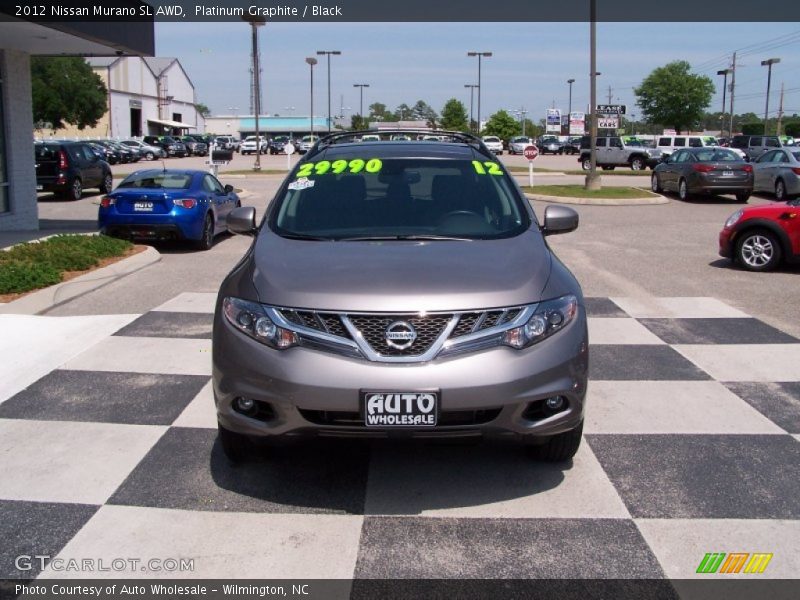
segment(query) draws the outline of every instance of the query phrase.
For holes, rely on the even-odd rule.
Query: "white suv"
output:
[[[258,152],[263,154],[267,152],[268,145],[266,139],[262,137],[256,138],[256,136],[248,136],[241,144],[240,149],[241,155],[252,154]]]
[[[503,144],[499,137],[495,136],[486,136],[482,138],[482,140],[485,146],[496,155],[503,155]]]

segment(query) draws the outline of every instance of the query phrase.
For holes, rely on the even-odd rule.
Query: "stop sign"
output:
[[[523,153],[524,157],[530,161],[531,161],[537,158],[539,154],[538,148],[534,145],[529,145],[524,148]]]

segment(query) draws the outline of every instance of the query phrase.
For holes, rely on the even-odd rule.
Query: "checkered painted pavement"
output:
[[[33,347],[30,338],[46,345],[47,335],[20,337],[18,355],[43,355],[39,372],[0,387],[0,570],[0,577],[79,577],[83,574],[15,570],[13,556],[45,553],[63,558],[172,557],[195,558],[195,572],[167,577],[360,578],[691,578],[706,552],[774,552],[774,557],[762,577],[795,578],[800,566],[800,341],[713,298],[587,298],[591,344],[591,379],[583,446],[570,465],[536,464],[516,445],[318,441],[276,449],[248,464],[231,469],[218,447],[210,379],[212,294],[187,293],[146,314],[104,317],[102,332],[69,349]],[[44,332],[56,327],[86,328],[86,317],[24,317]],[[159,573],[130,571],[109,576],[153,577]]]

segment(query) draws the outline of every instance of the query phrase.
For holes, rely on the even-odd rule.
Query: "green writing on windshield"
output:
[[[301,165],[296,174],[295,177],[299,179],[313,175],[340,174],[347,172],[354,174],[363,172],[374,174],[381,171],[383,164],[380,159],[374,158],[366,160],[358,158],[347,161],[342,159],[331,161],[324,160],[317,162],[308,162]]]

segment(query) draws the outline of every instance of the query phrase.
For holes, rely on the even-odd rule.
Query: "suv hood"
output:
[[[463,310],[500,307],[532,303],[540,300],[551,271],[551,253],[533,224],[531,229],[517,237],[499,240],[453,241],[399,241],[337,242],[290,240],[278,236],[265,228],[255,243],[252,264],[253,282],[261,303],[284,307],[339,311],[390,312]]]

